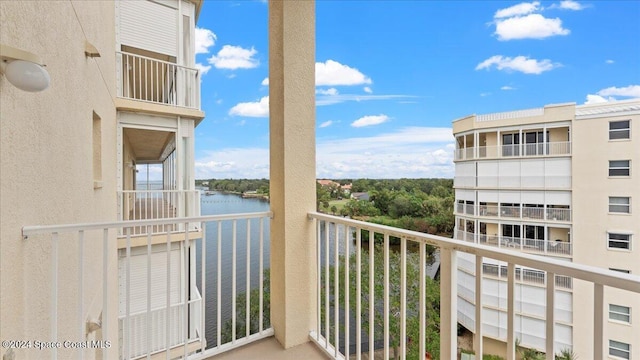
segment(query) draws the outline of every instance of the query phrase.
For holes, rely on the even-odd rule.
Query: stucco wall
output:
[[[574,261],[604,268],[613,268],[630,270],[632,274],[640,275],[640,263],[638,259],[640,255],[640,223],[638,219],[640,212],[640,189],[638,178],[640,171],[640,114],[637,110],[635,115],[597,117],[575,120],[572,130],[573,146],[573,168],[572,172],[573,194],[573,218],[574,224],[571,238],[574,248]],[[637,294],[633,295],[622,291],[614,291],[605,289],[605,317],[608,317],[608,304],[612,303],[631,307],[632,320],[630,325],[621,325],[605,320],[605,352],[608,352],[608,339],[631,343],[631,358],[640,358],[640,309],[640,299]],[[576,281],[574,303],[574,313],[581,315],[574,318],[575,329],[579,329],[581,333],[574,336],[575,346],[580,358],[592,358],[592,337],[579,335],[593,333],[593,287]],[[607,249],[607,231],[625,231],[633,233],[631,251]],[[609,122],[615,120],[631,120],[631,140],[609,140]],[[609,214],[608,209],[608,196],[631,196],[631,214]],[[631,176],[622,178],[608,177],[608,160],[631,160]]]
[[[47,1],[0,1],[0,43],[35,53],[42,58],[51,77],[51,88],[39,93],[25,93],[9,83],[4,76],[0,77],[0,240],[1,285],[0,290],[0,339],[49,340],[51,242],[48,237],[21,238],[21,226],[116,220],[116,165],[115,109],[112,97],[115,92],[115,59],[114,6],[112,2],[92,1],[53,2]],[[78,264],[77,237],[60,237],[60,261],[58,335],[59,340],[76,340],[79,336],[77,289]],[[102,242],[90,241],[95,238],[88,233],[85,244],[84,318],[98,318],[101,309]],[[92,131],[93,111],[100,116],[102,128],[102,188],[94,189]],[[94,45],[102,55],[98,58],[86,58],[84,54],[85,40]],[[18,350],[18,358],[45,358],[50,354],[39,351],[26,352]],[[109,340],[117,341],[117,324],[111,322],[112,333],[105,336]],[[109,279],[113,295],[117,294],[116,277]],[[116,259],[115,241],[109,254],[113,265]],[[116,315],[117,303],[116,296],[110,312]],[[7,349],[0,349],[1,356]]]

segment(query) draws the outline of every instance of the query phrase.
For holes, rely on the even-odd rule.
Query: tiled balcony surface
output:
[[[321,350],[316,347],[311,341],[286,350],[282,347],[274,337],[270,337],[244,346],[222,354],[208,358],[208,360],[249,360],[253,359],[268,360],[296,360],[300,359],[309,360],[324,360],[328,359]]]

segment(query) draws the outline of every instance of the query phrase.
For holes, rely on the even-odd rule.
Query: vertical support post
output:
[[[604,334],[603,330],[604,324],[604,286],[601,284],[594,284],[594,333],[593,331],[594,360],[602,360],[604,357]]]
[[[445,248],[441,248],[441,271],[440,318],[441,322],[440,333],[440,359],[455,359],[457,356],[457,265],[457,254],[455,250]]]
[[[308,341],[309,331],[315,327],[315,301],[317,288],[314,263],[315,235],[312,221],[308,220],[307,214],[316,210],[315,125],[315,1],[290,1],[274,0],[269,2],[269,85],[270,135],[270,204],[274,215],[271,227],[271,318],[276,338],[286,349]]]
[[[515,263],[508,263],[507,284],[507,331],[507,360],[516,360],[515,343],[515,273]]]
[[[58,331],[57,327],[58,309],[58,272],[59,260],[58,256],[59,244],[58,233],[52,233],[52,247],[51,254],[52,258],[51,267],[51,320],[50,325],[51,339],[52,343],[58,341]],[[52,347],[51,352],[51,359],[57,359],[57,348]]]
[[[483,343],[482,320],[482,312],[483,306],[482,299],[483,285],[482,287],[483,273],[483,256],[476,256],[475,262],[475,326],[474,349],[475,353],[478,354],[478,358],[481,359],[483,352]]]
[[[547,272],[546,297],[546,360],[555,360],[554,338],[555,314],[554,315],[555,305],[555,274],[551,272]]]

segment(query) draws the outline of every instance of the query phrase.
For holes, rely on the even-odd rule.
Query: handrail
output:
[[[197,68],[183,65],[162,60],[137,54],[128,52],[120,51],[116,51],[116,54],[120,54],[125,55],[136,57],[143,59],[152,61],[182,68],[195,71],[197,75],[199,71]]]
[[[348,226],[352,226],[367,230],[386,233],[390,235],[447,249],[465,252],[479,256],[491,258],[508,263],[512,263],[551,272],[557,275],[564,275],[594,283],[640,293],[640,276],[617,272],[597,267],[554,259],[520,252],[460,241],[449,238],[381,225],[314,212],[308,213],[309,219],[324,220],[342,224]]]
[[[248,219],[264,217],[273,218],[273,214],[271,211],[259,212],[234,214],[212,215],[192,217],[180,217],[163,219],[143,220],[134,220],[124,221],[71,224],[31,226],[22,226],[22,235],[24,239],[31,235],[50,233],[55,233],[72,232],[82,230],[91,230],[111,228],[119,229],[137,226],[146,226],[175,224],[197,222],[204,222],[222,220],[231,220]]]

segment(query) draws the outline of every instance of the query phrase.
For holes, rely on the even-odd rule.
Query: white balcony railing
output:
[[[124,221],[154,219],[166,219],[180,217],[200,216],[200,191],[196,190],[125,190],[123,191],[118,191],[118,211],[119,215],[118,220]],[[128,229],[129,233],[133,235],[145,234],[149,232],[154,233],[162,233],[166,231],[173,232],[183,231],[183,224],[173,224],[155,225],[149,228],[145,227],[132,227]],[[197,229],[192,227],[191,231]]]
[[[565,255],[572,255],[572,244],[569,242],[545,240],[523,238],[481,234],[476,234],[458,230],[456,238],[462,240],[469,242],[469,239],[475,239],[476,235],[478,239],[477,242],[481,244],[495,247],[513,249],[534,253],[542,254]]]
[[[134,359],[155,355],[159,358],[177,358],[204,359],[272,335],[269,319],[268,287],[264,287],[266,270],[269,266],[269,212],[259,213],[125,221],[101,223],[42,226],[27,226],[23,228],[23,237],[32,241],[47,241],[51,243],[50,260],[50,297],[42,301],[44,309],[29,309],[35,312],[50,314],[50,337],[47,341],[86,341],[86,336],[87,283],[101,283],[102,294],[98,291],[98,301],[108,305],[113,297],[119,298],[119,311],[114,313],[102,305],[102,334],[109,334],[112,327],[116,325],[120,339],[108,339],[113,345],[102,350],[102,359]],[[153,243],[150,235],[145,244],[132,250],[131,237],[127,235],[127,246],[119,252],[118,266],[109,263],[111,250],[116,247],[117,239],[116,234],[129,227],[175,229],[180,224],[184,229],[193,226],[203,229],[196,240],[188,232],[174,233],[166,230],[166,243]],[[33,353],[33,358],[90,358],[96,349],[68,348],[60,347]],[[94,248],[97,242],[103,251],[102,264],[89,264],[82,260],[86,254],[84,249]],[[111,292],[108,284],[114,271],[120,273],[117,293]],[[59,318],[58,313],[69,314],[66,309],[77,308],[77,319]],[[69,266],[59,254],[74,254],[78,261]],[[75,339],[59,339],[59,332],[78,335]],[[77,285],[68,293],[62,291],[70,286],[59,286],[75,281]],[[97,278],[87,274],[96,274],[96,265],[102,268]],[[178,248],[176,236],[182,236]]]
[[[316,220],[317,228],[317,328],[312,329],[311,337],[333,359],[368,356],[372,360],[379,350],[386,358],[396,354],[401,358],[422,358],[427,350],[426,333],[426,308],[433,305],[426,302],[427,266],[427,245],[439,248],[440,268],[440,347],[434,358],[455,359],[457,352],[457,252],[473,254],[478,274],[482,272],[485,258],[507,263],[496,270],[497,276],[505,278],[507,283],[506,313],[507,319],[505,332],[509,359],[515,359],[516,280],[540,284],[546,289],[545,346],[548,360],[560,349],[555,348],[554,337],[556,319],[554,294],[556,287],[570,286],[573,277],[594,285],[594,290],[594,321],[593,339],[595,359],[603,359],[605,346],[603,332],[605,322],[603,296],[605,287],[617,288],[640,294],[640,277],[554,259],[464,242],[436,236],[317,213],[309,213],[310,218]],[[475,278],[475,333],[482,338],[482,282]],[[481,341],[474,344],[474,353],[483,353]]]
[[[367,354],[374,359],[374,352],[381,351],[387,356],[396,349],[401,360],[426,352],[427,308],[426,291],[428,263],[427,246],[439,248],[440,272],[440,322],[436,328],[440,335],[440,349],[428,348],[435,358],[454,359],[457,352],[457,252],[474,255],[477,272],[482,273],[484,258],[506,263],[495,269],[485,269],[485,275],[506,279],[506,340],[510,359],[514,359],[515,345],[516,281],[536,283],[546,289],[546,352],[552,356],[560,349],[554,349],[555,287],[566,287],[575,277],[594,287],[594,324],[594,359],[604,359],[604,288],[616,288],[640,294],[640,277],[554,259],[464,242],[442,237],[322,214],[313,212],[308,215],[317,225],[316,249],[318,262],[298,266],[313,266],[317,272],[317,327],[310,331],[311,338],[336,360]],[[192,248],[197,265],[190,277],[200,292],[184,293],[177,307],[184,315],[169,317],[168,321],[158,320],[158,325],[166,327],[164,346],[159,347],[160,356],[202,359],[271,335],[272,331],[262,318],[268,319],[262,273],[268,266],[268,244],[264,244],[265,220],[271,213],[256,213],[153,220],[132,220],[134,226],[149,226],[183,223],[204,223],[202,237],[207,240]],[[65,299],[64,307],[77,306],[77,338],[85,340],[86,322],[83,306],[86,296],[83,285],[92,280],[103,283],[101,300],[105,304],[110,303],[109,280],[109,249],[114,247],[116,230],[131,226],[131,222],[106,223],[42,226],[25,226],[22,235],[32,241],[49,241],[51,245],[50,280],[51,296],[42,302],[47,309],[31,309],[37,312],[50,314],[50,340],[58,341],[58,324],[63,322],[66,334],[71,322],[58,319],[59,299]],[[102,275],[100,279],[90,278],[83,261],[79,261],[77,267],[62,266],[58,256],[63,248],[65,255],[77,251],[77,259],[82,260],[85,242],[102,242],[103,252]],[[102,333],[108,333],[111,326],[127,324],[122,332],[122,348],[132,350],[132,321],[142,314],[133,314],[128,304],[121,319],[108,312],[108,308],[102,308]],[[191,329],[190,323],[200,318],[198,328],[207,333],[207,349],[201,333],[194,330],[195,337],[200,336],[197,348],[189,348],[194,338],[186,330],[176,339],[178,354],[170,350],[172,328]],[[50,358],[80,356],[95,349],[53,348],[49,350]],[[149,356],[154,347],[151,332],[153,320],[144,322],[146,330],[139,335]],[[229,306],[230,340],[221,339],[222,313]],[[121,298],[129,302],[131,271],[127,265]],[[475,309],[482,309],[482,282],[475,280]],[[475,336],[483,336],[482,311],[475,310]],[[78,281],[72,293],[59,293],[61,281]],[[153,319],[155,314],[162,314],[147,301],[144,319]],[[165,314],[175,311],[169,295],[160,293],[159,298],[166,299]],[[211,308],[216,303],[215,320],[206,323],[204,316]],[[119,347],[114,350],[103,348],[103,358],[114,358]],[[218,280],[212,291],[208,286],[207,273]],[[151,283],[153,264],[147,262],[147,284]],[[242,287],[256,290],[258,300],[246,292],[242,294]],[[260,274],[257,287],[252,286],[252,274]],[[259,302],[257,316],[249,311],[256,306],[254,300]],[[231,254],[229,261],[221,261],[226,250]],[[481,342],[477,342],[474,351],[482,354]],[[226,291],[225,280],[230,281],[231,297]],[[245,266],[238,265],[238,259],[247,256]],[[244,224],[245,235],[238,231],[238,224]],[[150,255],[152,247],[150,241],[144,248]],[[217,249],[212,256],[207,256],[209,247]],[[176,266],[167,255],[168,267]],[[147,286],[147,299],[151,297],[151,287]],[[184,244],[191,241],[185,232]],[[128,245],[126,257],[132,254]],[[241,268],[246,276],[238,275]],[[213,303],[206,300],[213,295]]]
[[[567,208],[555,208],[533,207],[523,206],[522,208],[515,206],[482,205],[479,205],[479,209],[478,216],[485,217],[514,218],[519,218],[525,220],[561,221],[566,222],[571,221],[571,209]],[[457,214],[463,214],[460,210]]]
[[[126,358],[136,359],[150,354],[154,354],[183,345],[186,336],[187,343],[194,343],[203,339],[202,298],[196,288],[192,297],[186,304],[183,302],[170,305],[166,307],[159,307],[150,311],[142,311],[132,314],[128,317],[124,315],[119,316],[119,338],[124,340],[127,333],[129,341],[120,341],[120,353]],[[148,328],[152,329],[153,336],[151,336],[150,343],[146,343]],[[191,318],[187,321],[183,318],[188,315]],[[172,326],[167,326],[170,320]],[[184,326],[189,326],[185,330]]]
[[[553,142],[539,143],[519,144],[480,146],[477,147],[477,157],[474,153],[474,147],[456,149],[454,153],[454,160],[471,160],[476,158],[503,158],[524,157],[547,156],[562,156],[571,154],[571,142]]]
[[[190,68],[173,63],[130,53],[122,52],[116,52],[117,64],[117,89],[119,97],[141,101],[187,108],[200,109],[200,78],[199,71],[195,68]]]

